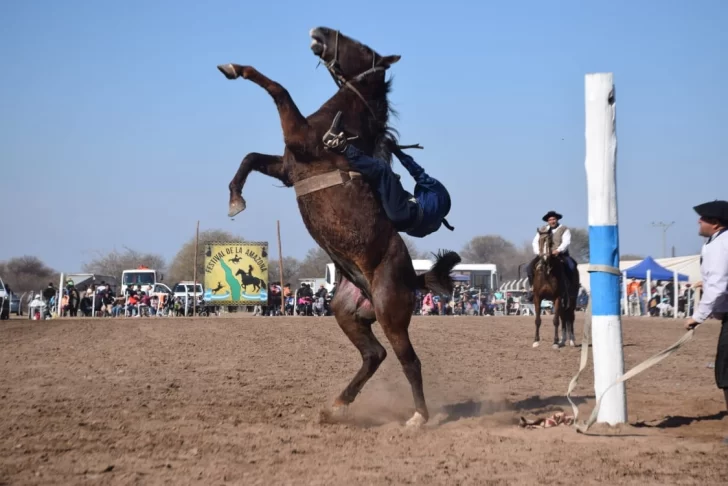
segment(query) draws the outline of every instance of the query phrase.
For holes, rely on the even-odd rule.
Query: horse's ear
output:
[[[388,68],[393,64],[397,62],[401,59],[401,55],[389,55],[391,56],[386,56],[382,57],[378,63],[379,66],[383,66],[384,68]]]

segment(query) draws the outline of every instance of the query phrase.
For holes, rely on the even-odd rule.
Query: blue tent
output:
[[[626,274],[627,278],[631,278],[645,280],[647,277],[647,272],[649,269],[651,274],[650,276],[652,281],[661,280],[667,280],[671,281],[674,279],[674,275],[673,271],[667,269],[658,264],[652,257],[646,257],[643,261],[632,267],[626,270]],[[678,274],[678,281],[688,281],[688,276],[682,274]]]

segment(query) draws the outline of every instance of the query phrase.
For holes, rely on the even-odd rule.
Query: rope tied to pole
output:
[[[579,369],[577,373],[570,382],[566,394],[567,399],[571,405],[573,413],[573,425],[578,433],[586,433],[591,426],[596,422],[603,398],[612,387],[620,383],[625,382],[644,371],[652,367],[664,359],[673,354],[685,344],[693,338],[696,327],[691,328],[676,342],[667,348],[657,353],[635,366],[609,385],[597,399],[595,406],[587,420],[580,424],[578,420],[579,412],[578,408],[572,400],[571,395],[577,384],[580,376],[588,363],[588,350],[591,343],[592,309],[592,300],[590,296],[585,315],[582,345]],[[619,269],[604,265],[589,265],[588,272],[603,272],[621,275]]]

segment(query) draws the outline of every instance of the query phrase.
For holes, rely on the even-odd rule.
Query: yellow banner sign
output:
[[[205,249],[204,286],[204,300],[212,305],[242,306],[247,305],[266,305],[268,298],[268,242],[205,242]]]

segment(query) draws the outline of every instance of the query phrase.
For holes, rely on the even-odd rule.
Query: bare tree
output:
[[[294,287],[296,286],[300,273],[301,262],[294,257],[283,257],[283,280],[282,284],[290,283]],[[273,282],[280,280],[279,262],[278,257],[269,261],[269,280]]]
[[[185,280],[192,280],[194,272],[195,250],[195,236],[193,235],[181,248],[172,260],[168,272],[168,281],[173,284]],[[203,230],[199,234],[199,243],[197,255],[197,276],[198,282],[204,282],[204,268],[205,258],[204,254],[206,242],[228,242],[245,241],[242,237],[226,231],[217,229]]]
[[[531,257],[528,257],[511,242],[498,235],[485,235],[475,237],[465,245],[461,252],[461,256],[464,263],[491,263],[496,265],[501,276],[505,280],[517,278],[519,265],[527,263]]]
[[[431,253],[424,251],[419,250],[417,245],[414,239],[406,234],[401,234],[402,237],[410,255],[411,259],[432,259],[433,257]]]
[[[309,250],[306,256],[299,267],[299,278],[323,278],[325,275],[325,268],[326,264],[331,263],[331,259],[325,251],[319,247],[317,247]]]
[[[571,236],[571,241],[569,249],[569,254],[579,263],[584,263],[589,262],[590,255],[589,244],[589,235],[587,230],[580,228],[570,228]]]
[[[0,262],[0,275],[2,275],[4,281],[11,289],[14,293],[19,294],[29,291],[34,291],[38,292],[45,288],[50,281],[58,285],[58,280],[60,276],[58,272],[48,266],[37,257],[28,255],[20,257],[16,257],[4,262]]]
[[[97,252],[96,257],[90,261],[83,264],[82,268],[84,272],[113,276],[121,282],[121,277],[124,270],[137,268],[142,265],[158,271],[164,271],[166,265],[164,258],[160,255],[152,253],[145,253],[125,247],[123,253],[115,249],[108,253]]]

